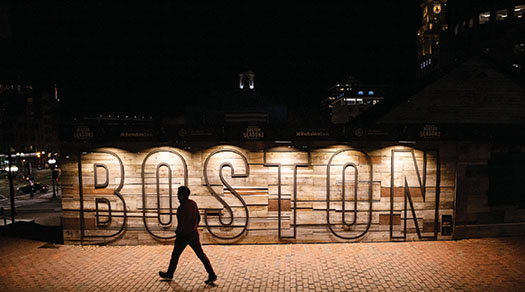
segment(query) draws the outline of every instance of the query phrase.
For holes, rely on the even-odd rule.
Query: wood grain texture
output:
[[[399,234],[404,206],[404,178],[408,181],[409,190],[417,218],[421,221],[420,228],[425,235],[432,235],[436,203],[436,158],[428,156],[424,199],[420,188],[416,168],[410,155],[400,155],[391,174],[391,149],[414,151],[420,176],[423,172],[423,151],[405,146],[386,146],[381,142],[366,149],[358,148],[370,156],[373,172],[365,155],[357,151],[342,152],[334,157],[330,169],[330,180],[327,179],[328,162],[340,149],[352,149],[351,146],[333,145],[302,151],[249,150],[235,146],[223,145],[189,151],[173,147],[164,146],[132,152],[117,148],[97,148],[82,156],[82,191],[80,187],[77,158],[73,156],[62,163],[63,193],[63,208],[68,211],[64,223],[64,242],[78,243],[81,235],[80,217],[83,212],[85,235],[92,236],[110,234],[121,229],[126,212],[126,223],[123,234],[110,244],[147,244],[171,241],[154,238],[147,230],[161,236],[171,236],[176,226],[177,188],[185,183],[185,175],[192,193],[190,198],[196,201],[200,209],[202,219],[200,225],[203,243],[241,243],[389,241],[390,212],[391,208],[390,193],[393,186],[394,198],[393,206],[394,218],[393,227]],[[454,215],[455,169],[454,152],[456,148],[442,143],[445,153],[441,153],[439,215]],[[108,199],[112,214],[111,222],[107,227],[96,226],[96,198]],[[107,188],[95,188],[94,167],[96,163],[103,163],[109,171],[109,179]],[[212,232],[223,235],[239,233],[248,218],[247,231],[236,240],[223,240],[213,237],[206,226],[205,213]],[[343,167],[344,163],[354,163],[356,168],[347,168],[345,175],[345,222],[353,222],[355,214],[355,225],[343,227],[342,207]],[[290,236],[296,227],[297,236],[293,239],[279,239],[277,230],[279,225],[277,206],[280,180],[281,194],[281,227],[283,235]],[[361,237],[354,240],[344,240],[333,235],[327,225],[327,213],[334,228],[340,234],[354,235],[369,230]],[[247,159],[248,169],[239,154],[227,151],[216,154],[209,159],[207,169],[203,169],[206,160],[215,150],[235,150]],[[99,204],[100,221],[107,221],[109,213],[107,204]],[[409,208],[408,238],[417,237]],[[310,164],[297,170],[296,185],[294,185],[294,164],[307,163],[310,155]],[[357,201],[354,201],[354,170],[358,170]],[[113,152],[122,161],[123,174],[118,159],[106,153],[95,153],[99,149]],[[108,242],[95,237],[84,237],[84,243]],[[281,164],[281,176],[279,181],[278,168],[265,166],[264,162]],[[157,180],[157,168],[160,162],[170,166],[172,178],[170,184],[168,167],[160,167]],[[219,214],[224,222],[229,222],[233,213],[232,226],[222,226],[219,221]],[[330,210],[327,209],[327,182],[330,188]],[[224,179],[236,192],[232,193],[220,178],[221,172]],[[99,180],[105,179],[104,170],[98,170]],[[372,216],[369,211],[369,197],[372,202]],[[165,226],[160,222],[168,222],[171,215],[172,223]],[[232,167],[226,166],[221,170],[222,163],[229,163]],[[438,235],[438,239],[448,239],[451,237]],[[184,160],[171,152],[178,152]],[[123,187],[115,194],[121,183]],[[71,154],[77,150],[72,146]],[[248,173],[247,177],[236,177]],[[394,175],[394,186],[390,185]],[[209,187],[205,182],[208,175]],[[147,154],[163,149],[152,155]],[[83,209],[81,213],[81,194]]]

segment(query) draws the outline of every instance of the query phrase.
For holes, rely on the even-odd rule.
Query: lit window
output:
[[[479,14],[479,22],[480,26],[482,24],[488,23],[489,21],[490,16],[490,12],[484,12]]]
[[[370,91],[369,90],[368,95],[374,95],[374,91]]]
[[[357,98],[359,99],[356,99],[357,104],[362,104],[363,103],[363,99]]]
[[[516,5],[514,9],[514,15],[516,18],[520,18],[524,17],[525,13],[525,5]]]
[[[345,98],[346,105],[347,104],[352,105],[350,104],[355,104],[355,101],[357,100],[349,98]]]
[[[364,95],[364,92],[362,91],[358,91],[358,95]]]
[[[507,14],[507,10],[505,9],[501,10],[498,10],[496,13],[496,20],[501,21],[506,19],[508,15]]]

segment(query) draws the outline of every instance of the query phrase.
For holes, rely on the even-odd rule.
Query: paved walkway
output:
[[[207,286],[203,282],[206,278],[205,270],[190,248],[185,249],[173,281],[160,280],[156,272],[167,267],[172,246],[65,246],[18,239],[0,238],[0,291],[7,291],[525,291],[525,238],[506,238],[432,242],[270,245],[208,245],[203,248],[210,258],[219,278],[215,287]]]

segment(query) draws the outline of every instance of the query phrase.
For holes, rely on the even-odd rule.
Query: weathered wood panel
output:
[[[437,239],[449,239],[449,235],[441,235],[440,225],[441,215],[454,215],[455,173],[454,148],[442,143],[427,148],[432,150],[425,153],[422,149],[377,143],[366,147],[334,145],[303,150],[285,147],[250,149],[227,145],[188,150],[165,146],[131,152],[121,148],[94,148],[78,156],[72,154],[62,164],[63,205],[64,213],[64,238],[67,243],[81,243],[146,244],[172,242],[176,225],[177,187],[187,184],[201,211],[201,230],[203,242],[228,243],[288,242],[389,241],[405,234],[404,223],[406,222],[406,240]],[[281,212],[277,212],[279,199],[281,203]],[[72,146],[70,154],[79,150]],[[439,189],[439,202],[436,195]]]

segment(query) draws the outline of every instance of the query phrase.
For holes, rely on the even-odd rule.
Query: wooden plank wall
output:
[[[254,243],[382,241],[450,239],[451,236],[441,234],[441,215],[454,215],[455,179],[455,146],[443,142],[426,145],[418,145],[418,149],[406,146],[378,143],[357,148],[351,145],[325,145],[301,149],[286,147],[265,147],[261,149],[248,149],[231,145],[214,146],[191,151],[167,146],[131,151],[120,148],[95,148],[81,155],[81,167],[74,148],[66,150],[69,158],[62,160],[63,225],[65,242],[72,244],[139,244],[172,243],[176,226],[177,188],[186,183],[191,190],[191,199],[197,202],[201,213],[201,237],[204,243]],[[436,184],[439,180],[440,193],[436,226]],[[405,220],[405,179],[411,200],[407,200],[407,216]],[[346,225],[343,225],[343,183],[345,192],[344,209]],[[410,202],[413,206],[420,233],[418,234]],[[406,239],[402,237],[406,220]],[[426,155],[422,149],[431,149]],[[282,210],[279,214],[279,196]],[[327,213],[328,194],[330,209]],[[355,175],[357,170],[357,195]],[[328,228],[328,218],[333,227]],[[281,233],[279,237],[279,216]]]
[[[525,206],[516,201],[503,204],[490,204],[490,192],[491,174],[491,163],[492,155],[497,154],[517,155],[525,152],[525,146],[517,144],[460,142],[458,146],[457,187],[459,196],[456,201],[456,214],[454,239],[505,236],[525,236]],[[511,184],[519,179],[513,171],[513,165],[507,165],[508,173],[502,174],[509,177],[507,183]],[[512,195],[505,192],[506,190],[499,190],[491,195],[505,196]],[[495,186],[492,192],[497,191]]]

